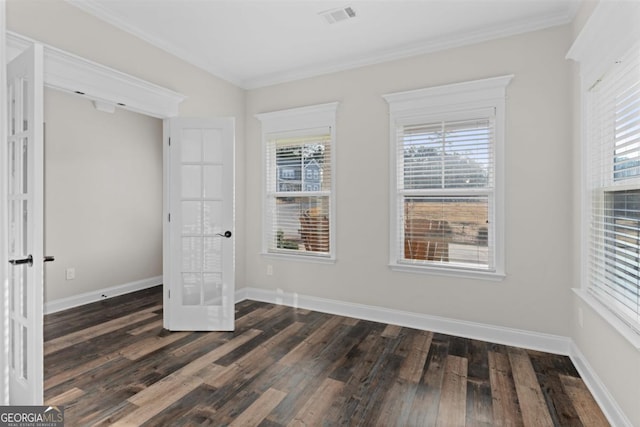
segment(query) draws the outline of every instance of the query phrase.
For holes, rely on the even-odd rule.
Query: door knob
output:
[[[232,236],[232,232],[228,230],[223,233],[225,234],[221,233],[217,233],[218,236],[227,237],[225,238],[230,238]]]
[[[33,264],[33,259],[32,255],[29,255],[25,258],[17,259],[13,259],[9,260],[9,264],[10,263],[13,265],[18,265],[27,264],[30,266],[34,265]]]
[[[29,254],[26,258],[16,259],[12,259],[8,261],[13,265],[18,265],[27,264],[30,266],[34,265],[33,264],[33,256]],[[43,258],[43,262],[51,262],[55,260],[55,256],[44,256]]]

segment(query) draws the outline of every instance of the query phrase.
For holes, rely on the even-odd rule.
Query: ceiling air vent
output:
[[[350,7],[345,7],[343,8],[331,9],[326,11],[320,12],[319,15],[323,17],[327,23],[332,24],[347,20],[355,17],[356,15],[355,11]]]

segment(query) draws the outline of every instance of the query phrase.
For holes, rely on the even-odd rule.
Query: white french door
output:
[[[165,145],[165,189],[164,278],[165,296],[164,325],[167,330],[220,330],[229,331],[234,329],[234,296],[235,292],[234,257],[234,119],[201,119],[173,118],[165,121],[165,133],[169,135],[169,143]]]
[[[7,65],[7,134],[7,244],[10,265],[7,270],[7,281],[9,289],[8,312],[9,346],[9,403],[13,405],[41,405],[43,400],[43,178],[43,47],[36,43]]]

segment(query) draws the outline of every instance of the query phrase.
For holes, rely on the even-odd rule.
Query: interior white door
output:
[[[165,294],[164,326],[169,330],[230,331],[234,329],[234,296],[235,292],[234,251],[234,119],[198,119],[176,118],[165,121],[165,131],[170,138],[165,147],[165,203],[164,264],[163,269]]]
[[[8,221],[7,230],[9,265],[7,278],[9,289],[9,400],[12,405],[41,405],[43,400],[43,47],[35,44],[7,65],[8,136],[7,193]]]

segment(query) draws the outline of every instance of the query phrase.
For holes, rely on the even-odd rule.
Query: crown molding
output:
[[[152,35],[126,22],[95,1],[93,0],[65,0],[66,2],[91,15],[119,29],[129,33],[142,40],[215,76],[237,86],[242,87],[242,80],[229,71],[222,68],[203,59],[202,55],[195,54],[166,41]]]
[[[7,32],[7,42],[8,58],[12,58],[32,44],[37,43],[44,45],[44,82],[47,87],[84,96],[93,102],[102,111],[113,110],[117,107],[158,118],[167,118],[177,116],[179,105],[186,97],[181,94],[138,78],[26,37],[14,32]]]
[[[228,82],[247,90],[259,88],[347,70],[421,55],[539,30],[570,23],[575,16],[580,5],[579,1],[571,2],[569,7],[560,12],[547,14],[459,34],[447,35],[402,47],[373,51],[358,57],[329,62],[314,64],[307,66],[244,79],[238,74],[224,68],[219,64],[212,64],[199,55],[167,42],[127,23],[94,0],[64,0],[72,5],[171,54]]]
[[[573,20],[579,7],[580,2],[573,2],[568,10],[559,14],[544,15],[537,18],[515,21],[505,25],[500,25],[460,34],[443,36],[436,39],[432,39],[398,48],[375,51],[355,59],[345,60],[303,67],[284,72],[280,72],[242,81],[241,86],[245,89],[255,89],[323,75],[388,62],[475,44],[568,24]]]

